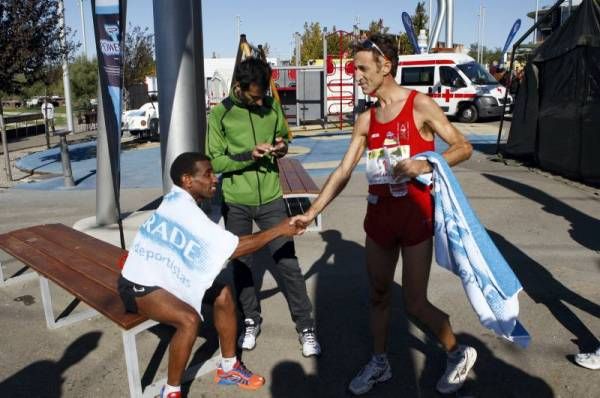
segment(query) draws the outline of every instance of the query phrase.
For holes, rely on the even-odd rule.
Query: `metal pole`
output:
[[[68,150],[68,146],[66,137],[71,131],[68,130],[55,133],[60,137],[61,160],[64,179],[64,185],[67,187],[71,187],[76,186],[73,179],[70,158]]]
[[[12,173],[10,163],[9,153],[7,141],[6,126],[5,126],[2,106],[0,102],[0,132],[2,141],[3,155],[5,163],[5,171],[8,182],[12,181]]]
[[[296,72],[296,126],[300,126],[300,104],[297,97],[299,89],[298,85],[299,79],[299,72],[301,53],[301,36],[297,31],[295,34],[295,40],[296,52],[295,63],[297,67]]]
[[[80,0],[80,14],[82,30],[83,40],[83,52],[85,56],[86,60],[88,58],[87,47],[87,43],[85,26],[84,11],[84,5],[83,1],[85,0]]]
[[[447,4],[446,28],[446,48],[453,48],[453,39],[454,17],[454,0],[446,0]]]
[[[206,121],[206,114],[204,69],[201,2],[196,0],[154,0],[154,15],[157,73],[159,94],[161,159],[163,180],[163,190],[166,194],[172,186],[169,172],[171,164],[180,153],[193,151],[204,152]]]
[[[323,90],[323,118],[324,122],[323,127],[326,127],[328,120],[328,107],[327,94],[328,90],[327,79],[328,74],[327,71],[327,29],[326,26],[323,30],[323,85],[324,83]]]
[[[112,171],[105,120],[104,109],[100,79],[98,76],[98,84],[97,97],[98,101],[97,112],[97,139],[96,158],[97,162],[96,175],[96,224],[100,226],[113,224],[119,221],[119,213],[117,210],[116,194],[112,178]]]
[[[477,45],[476,60],[479,64],[480,60],[481,38],[481,23],[482,9],[482,5],[480,4],[478,16],[477,35]]]
[[[234,19],[235,29],[235,34],[236,44],[237,46],[237,41],[239,40],[240,34],[240,26],[241,20],[240,15],[236,15]]]
[[[62,65],[63,71],[63,79],[64,93],[66,109],[67,125],[67,130],[74,131],[73,117],[71,95],[71,87],[70,82],[68,62],[66,53],[63,57],[63,61]],[[67,46],[66,39],[66,31],[64,13],[64,0],[59,1],[59,10],[61,30],[61,38],[62,46],[65,47]]]
[[[429,4],[429,10],[428,27],[428,39],[429,37],[430,39],[432,31],[431,33],[432,12],[432,0],[428,0]]]
[[[444,20],[446,13],[446,0],[438,0],[437,15],[436,22],[434,27],[434,31],[433,35],[431,35],[429,39],[428,52],[429,53],[433,47],[437,45],[438,40]]]
[[[539,0],[536,0],[535,20],[534,23],[537,24],[538,20],[539,6]],[[533,38],[532,44],[536,44],[538,39],[538,32],[537,25],[536,25],[535,32]]]
[[[485,31],[485,14],[486,8],[482,6],[482,17],[481,36],[481,59],[480,64],[483,64],[484,60],[484,55],[485,47],[484,43]]]

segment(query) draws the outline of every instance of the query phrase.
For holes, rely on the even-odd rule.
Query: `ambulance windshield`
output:
[[[475,62],[471,62],[463,64],[458,64],[457,66],[474,84],[485,85],[499,85],[498,81],[487,71],[479,64]]]

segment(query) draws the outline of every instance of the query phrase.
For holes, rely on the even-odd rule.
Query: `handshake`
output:
[[[252,151],[252,156],[255,161],[265,156],[271,155],[277,158],[282,157],[287,153],[288,147],[283,138],[277,137],[275,141],[275,146],[267,143],[257,144],[255,148]]]
[[[280,222],[276,228],[278,229],[280,234],[284,236],[291,237],[298,235],[302,235],[306,231],[307,227],[311,224],[313,220],[311,217],[304,215],[300,215],[290,218],[286,218]]]

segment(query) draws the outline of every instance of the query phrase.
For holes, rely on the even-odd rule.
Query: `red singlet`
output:
[[[402,197],[395,197],[391,194],[389,184],[375,184],[369,185],[370,197],[374,199],[369,203],[364,223],[365,231],[370,238],[383,247],[390,248],[397,246],[413,246],[433,236],[433,200],[430,194],[430,189],[411,179],[407,184],[407,194]],[[423,139],[415,124],[413,115],[414,101],[417,91],[411,91],[402,110],[395,118],[386,123],[380,123],[376,117],[376,109],[372,107],[367,143],[368,150],[373,151],[395,143],[403,146],[407,144],[410,148],[409,152],[411,157],[419,153],[434,150],[434,141],[428,141]]]

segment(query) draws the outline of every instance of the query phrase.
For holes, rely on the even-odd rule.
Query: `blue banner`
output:
[[[104,121],[107,138],[113,183],[115,195],[118,204],[120,185],[120,153],[122,94],[124,54],[125,24],[126,0],[92,0],[92,15],[93,19],[99,72],[100,88],[102,96],[102,102],[98,105],[103,107]]]
[[[407,12],[403,12],[402,15],[402,19],[404,27],[410,42],[414,49],[414,53],[416,54],[420,54],[420,50],[418,44],[417,38],[415,34],[412,21],[410,16]]]
[[[516,34],[520,28],[521,24],[521,20],[517,19],[513,25],[510,31],[505,44],[502,51],[502,56],[506,53],[508,49]]]

